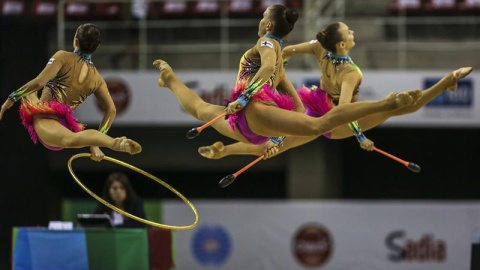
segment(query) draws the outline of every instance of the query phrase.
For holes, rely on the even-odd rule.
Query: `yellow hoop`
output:
[[[120,165],[126,167],[139,173],[159,183],[174,193],[184,201],[192,210],[195,215],[195,221],[191,225],[185,226],[174,226],[157,223],[138,217],[122,210],[114,206],[98,196],[86,187],[77,177],[74,173],[72,167],[72,161],[78,158],[83,157],[90,157],[92,154],[85,153],[81,153],[73,156],[69,159],[68,164],[68,168],[70,173],[76,182],[90,195],[103,204],[111,209],[120,213],[128,217],[143,223],[153,226],[166,229],[175,230],[187,230],[192,228],[196,226],[198,222],[199,218],[197,210],[191,202],[179,192],[169,185],[163,181],[147,172],[129,164],[113,158],[105,156],[103,159]]]

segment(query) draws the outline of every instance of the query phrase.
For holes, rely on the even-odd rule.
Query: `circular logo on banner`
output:
[[[226,230],[220,226],[204,226],[196,230],[193,240],[192,247],[192,251],[195,257],[201,264],[206,265],[218,265],[222,264],[226,261],[230,254],[231,250],[231,241],[229,236]]]
[[[109,92],[115,105],[116,110],[118,115],[124,113],[128,107],[131,98],[131,94],[130,89],[127,83],[122,79],[118,77],[110,77],[105,79]],[[103,113],[103,108],[100,107],[98,103],[96,104]]]
[[[298,230],[292,241],[292,251],[298,262],[302,264],[303,266],[311,268],[319,268],[326,264],[326,263],[330,258],[333,251],[333,240],[327,229],[322,225],[314,223],[310,223],[303,226]]]

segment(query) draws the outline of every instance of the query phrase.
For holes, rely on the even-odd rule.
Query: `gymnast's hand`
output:
[[[14,105],[14,102],[9,99],[7,99],[1,107],[0,114],[0,121],[3,117],[3,115],[6,110],[10,108]]]
[[[242,109],[243,107],[238,100],[233,102],[232,102],[228,104],[229,105],[225,108],[225,112],[228,114],[232,114]]]
[[[271,158],[277,155],[279,151],[279,146],[280,148],[283,144],[282,143],[277,145],[277,144],[271,141],[268,141],[264,146],[264,160]]]
[[[97,162],[101,161],[104,157],[105,156],[103,152],[101,151],[99,147],[95,146],[91,146],[90,148],[91,154],[91,158],[93,161],[97,161]]]
[[[374,142],[370,140],[367,137],[364,141],[360,142],[360,147],[365,150],[368,151],[372,151],[374,146]]]

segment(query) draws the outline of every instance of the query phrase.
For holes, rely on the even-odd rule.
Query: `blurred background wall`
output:
[[[175,1],[73,2],[42,0],[2,0],[0,23],[0,91],[3,98],[37,75],[54,52],[60,49],[72,50],[71,43],[76,27],[83,22],[93,22],[102,29],[102,44],[93,59],[100,72],[128,72],[132,73],[155,72],[151,64],[157,58],[166,59],[176,71],[237,71],[239,57],[257,40],[258,23],[265,7],[276,1],[300,11],[300,18],[294,30],[285,41],[287,45],[311,40],[322,27],[333,21],[345,21],[355,32],[356,46],[350,55],[362,69],[370,72],[387,71],[402,73],[407,71],[447,73],[462,66],[480,67],[480,6],[463,0],[437,2],[433,0],[411,1],[392,0],[332,1],[322,0],[244,1]],[[105,150],[106,154],[131,163],[165,180],[189,198],[230,200],[235,199],[364,199],[475,200],[480,198],[478,160],[480,129],[476,126],[437,125],[433,127],[386,126],[377,128],[366,133],[379,147],[422,165],[422,173],[414,174],[396,163],[378,154],[362,151],[354,139],[332,141],[322,138],[252,167],[229,189],[218,189],[218,180],[246,165],[254,157],[231,157],[221,160],[206,160],[197,154],[197,147],[218,141],[231,142],[212,130],[207,130],[194,141],[187,140],[184,134],[192,125],[147,123],[143,124],[114,124],[110,132],[112,136],[129,136],[143,144],[144,153],[131,157]],[[32,144],[18,117],[17,106],[11,109],[0,123],[0,141],[2,174],[0,184],[0,204],[3,208],[0,218],[0,269],[9,268],[11,226],[45,226],[49,220],[61,219],[61,200],[68,198],[89,198],[70,178],[66,164],[71,155],[89,150],[68,150],[53,152]],[[106,177],[112,170],[126,171],[141,197],[155,199],[174,198],[170,193],[141,176],[109,164],[93,164],[86,160],[78,162],[78,175],[99,193]],[[286,71],[319,72],[314,58],[300,56],[290,62]],[[474,96],[478,95],[478,86],[474,85]],[[137,92],[143,89],[132,89],[133,99]],[[96,128],[97,122],[91,122],[88,127]]]

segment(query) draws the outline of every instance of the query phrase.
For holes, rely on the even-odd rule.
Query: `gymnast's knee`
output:
[[[335,129],[331,131],[323,134],[324,136],[325,137],[332,140],[339,140],[351,137],[353,136],[353,133],[349,134],[343,134],[339,132],[335,132],[337,131]]]
[[[214,110],[212,108],[211,104],[209,104],[205,102],[202,100],[202,102],[197,105],[196,108],[196,113],[195,118],[196,118],[201,121],[207,122],[218,116],[222,112],[218,113]]]
[[[329,132],[334,129],[332,121],[329,116],[323,116],[316,121],[316,123],[312,125],[311,126],[313,130],[313,134],[316,135],[321,135]]]
[[[396,110],[390,113],[390,117],[399,116],[407,114],[413,113],[421,109],[414,106],[409,106],[398,110]]]
[[[78,134],[76,133],[72,133],[71,135],[65,136],[61,139],[61,146],[65,148],[75,148],[79,147],[79,145],[80,139]]]

